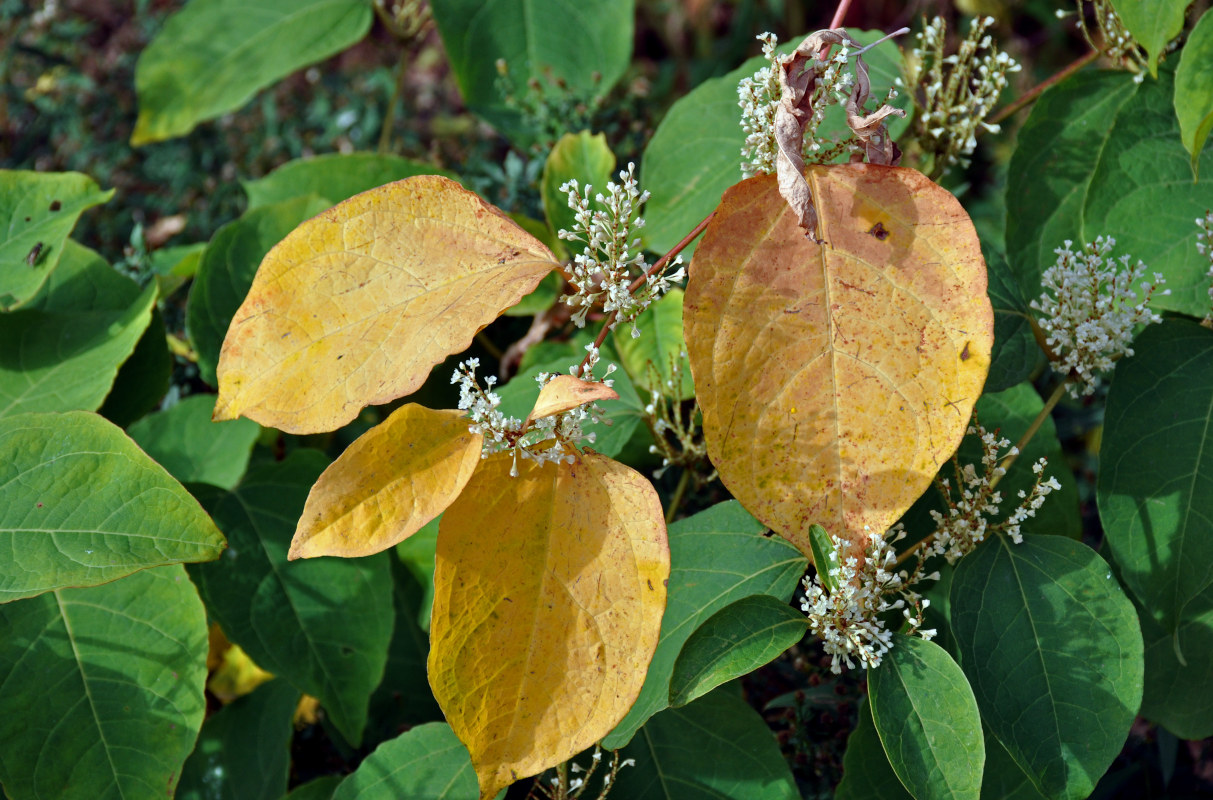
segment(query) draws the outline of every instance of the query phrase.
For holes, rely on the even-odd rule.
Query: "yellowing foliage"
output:
[[[618,394],[611,388],[600,382],[582,380],[571,375],[558,375],[544,385],[526,422],[528,424],[532,421],[564,412],[593,401],[618,399]]]

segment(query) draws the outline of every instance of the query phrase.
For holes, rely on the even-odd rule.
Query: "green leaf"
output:
[[[576,134],[567,133],[554,145],[545,163],[540,184],[540,193],[547,222],[552,231],[575,230],[575,214],[568,204],[568,195],[559,189],[570,180],[577,180],[579,196],[590,186],[594,187],[590,195],[592,207],[594,194],[605,193],[607,181],[612,181],[616,160],[608,145],[604,134],[591,135],[589,131],[582,131]]]
[[[684,706],[730,680],[746,674],[770,662],[802,639],[808,629],[805,616],[780,599],[766,595],[756,595],[740,599],[711,616],[688,638],[676,660],[670,679],[669,706],[674,707]]]
[[[950,594],[952,627],[960,652],[960,662],[972,688],[985,723],[1042,793],[1053,798],[1085,798],[1120,751],[1142,700],[1143,646],[1136,614],[1103,559],[1083,544],[1058,536],[1029,536],[1017,546],[999,534],[961,561],[955,571]]]
[[[895,773],[916,798],[979,798],[985,757],[980,716],[973,692],[960,668],[940,646],[920,638],[896,633],[891,648],[878,667],[868,671],[871,710],[880,739]]]
[[[1165,52],[1168,44],[1179,35],[1183,28],[1186,9],[1192,0],[1112,0],[1111,5],[1132,37],[1147,51],[1150,74],[1157,77],[1158,71],[1157,67],[1160,56]]]
[[[454,174],[427,164],[387,154],[365,153],[331,154],[290,161],[278,167],[262,178],[241,182],[249,201],[248,210],[291,200],[311,194],[324,198],[331,206],[360,193],[394,181],[421,174],[435,174],[456,179]]]
[[[361,763],[359,767],[340,784],[333,795],[333,800],[396,800],[403,797],[412,800],[470,800],[478,796],[477,779],[467,750],[446,723],[433,722],[415,727],[398,737],[382,744]]]
[[[768,65],[766,59],[758,55],[722,77],[709,79],[675,102],[662,120],[643,155],[641,181],[652,196],[645,207],[646,227],[641,231],[647,248],[660,253],[668,251],[718,206],[723,191],[742,179],[740,152],[745,141],[737,92],[738,82]],[[886,43],[865,54],[874,94],[881,96],[900,75],[900,51]],[[832,137],[848,131],[841,106],[831,106],[819,130],[819,138]],[[885,35],[880,31],[863,31],[848,28],[848,33],[865,45]],[[906,129],[906,120],[895,117],[888,119],[890,135],[895,138]],[[779,46],[778,53],[792,52],[803,36]],[[908,100],[904,91],[892,105],[908,109]],[[689,259],[695,243],[682,252]]]
[[[54,271],[63,253],[69,234],[84,210],[108,201],[115,190],[103,192],[91,178],[78,172],[54,173],[0,170],[0,229],[5,231],[4,240],[0,242],[0,311],[9,310],[29,301]]]
[[[576,97],[599,96],[606,93],[622,76],[632,56],[634,0],[586,3],[575,0],[436,0],[430,4],[454,74],[467,105],[497,125],[518,126],[519,112],[509,109],[499,84],[498,60],[505,61],[515,93],[522,96],[531,80],[539,81],[547,93],[557,93],[556,82],[563,82]],[[558,33],[554,33],[552,24],[558,24]]]
[[[353,745],[358,745],[366,721],[369,696],[382,679],[394,621],[389,563],[385,554],[356,559],[310,559],[287,564],[287,550],[310,487],[328,462],[318,451],[298,450],[282,462],[251,470],[239,486],[220,500],[213,510],[214,520],[228,536],[230,548],[222,561],[190,570],[209,611],[231,641],[241,647],[260,667],[289,681],[300,690],[319,699],[339,732]]]
[[[120,427],[126,427],[159,406],[171,386],[173,358],[168,348],[166,327],[160,311],[154,307],[147,327],[136,344],[134,350],[118,370],[112,386],[101,407],[99,413]]]
[[[816,569],[819,582],[831,594],[836,590],[837,584],[834,576],[830,571],[832,567],[837,564],[838,558],[837,545],[821,525],[812,524],[809,531],[810,545],[813,557],[813,563]]]
[[[217,386],[215,372],[222,344],[233,316],[246,296],[258,267],[268,251],[302,222],[328,207],[329,202],[312,194],[257,208],[217,231],[204,252],[187,302],[186,329],[190,340],[197,353],[197,361],[201,377],[212,386]]]
[[[1213,736],[1213,588],[1190,604],[1189,611],[1173,633],[1153,621],[1147,612],[1140,615],[1145,646],[1145,683],[1140,713],[1144,717],[1161,725],[1180,738],[1198,740]]]
[[[225,544],[223,537],[190,494],[134,445],[116,426],[91,413],[71,412],[62,414],[30,414],[0,419],[0,550],[6,554],[0,561],[0,602],[10,602],[64,587],[100,585],[145,568],[187,561],[217,559]]]
[[[129,428],[128,434],[144,451],[167,469],[175,478],[184,483],[208,483],[230,490],[238,483],[248,464],[251,451],[261,432],[259,424],[243,418],[225,422],[211,422],[215,395],[195,395],[186,398],[170,408],[143,418]]]
[[[683,330],[683,307],[684,291],[674,288],[638,316],[634,326],[642,333],[639,337],[630,336],[631,327],[625,327],[613,339],[622,365],[639,389],[646,392],[664,389],[664,393],[679,400],[694,398],[694,388]],[[680,387],[673,387],[673,366],[676,362],[679,366],[681,376]],[[662,384],[654,386],[654,378]]]
[[[1167,632],[1174,632],[1188,612],[1189,605],[1213,584],[1213,537],[1209,536],[1213,515],[1213,331],[1187,320],[1171,319],[1148,328],[1133,342],[1135,355],[1119,363],[1108,395],[1101,449],[1097,499],[1104,530],[1123,581],[1152,618]]]
[[[86,589],[64,589],[0,607],[0,747],[0,780],[8,797],[74,800],[171,796],[182,765],[192,747],[205,713],[204,684],[206,676],[207,630],[204,608],[180,565],[142,571],[111,583]]]
[[[1199,176],[1198,169],[1199,156],[1213,127],[1213,72],[1208,67],[1213,61],[1213,14],[1206,11],[1193,29],[1180,53],[1175,79],[1174,104],[1184,146],[1191,156],[1191,165],[1195,175]]]
[[[986,253],[988,280],[988,293],[994,313],[994,341],[990,369],[984,389],[984,393],[1000,392],[1022,382],[1028,378],[1042,359],[1042,354],[1034,338],[1029,319],[1029,308],[1021,289],[1007,263],[1005,255],[997,253]]]
[[[985,730],[984,741],[986,756],[985,768],[982,778],[981,797],[990,800],[1048,800],[1036,788],[1028,777],[994,736]]]
[[[790,770],[765,722],[758,713],[726,686],[684,707],[667,710],[650,719],[621,755],[635,760],[635,765],[621,769],[616,783],[612,785],[612,795],[633,800],[798,800],[800,795]]]
[[[313,780],[298,787],[291,791],[283,800],[331,800],[334,793],[345,777],[338,775],[328,775]]]
[[[843,777],[836,790],[835,800],[914,800],[907,792],[894,771],[878,735],[869,703],[863,700],[859,707],[857,726],[848,739],[843,759]]]
[[[1021,132],[1010,166],[1007,190],[1007,255],[1027,298],[1039,296],[1041,272],[1057,260],[1053,251],[1066,241],[1092,242],[1099,234],[1116,238],[1115,257],[1127,254],[1165,277],[1170,296],[1154,295],[1151,307],[1202,317],[1208,309],[1208,280],[1195,247],[1199,230],[1193,221],[1206,213],[1213,190],[1213,177],[1194,183],[1189,155],[1182,145],[1173,103],[1174,70],[1165,65],[1157,79],[1135,84],[1121,72],[1082,72],[1041,94]],[[1213,149],[1205,149],[1206,158],[1213,158]]]
[[[98,410],[113,386],[121,364],[131,355],[150,321],[155,302],[155,286],[150,286],[141,293],[134,282],[117,274],[94,252],[67,240],[62,247],[63,256],[59,268],[23,309],[0,315],[0,417],[30,412]]]
[[[164,300],[172,295],[196,274],[205,245],[204,241],[191,244],[167,247],[153,251],[150,255],[150,271],[154,274],[160,297]]]
[[[183,767],[175,800],[279,800],[286,791],[290,764],[289,744],[293,730],[292,718],[301,693],[286,681],[279,679],[264,683],[250,694],[237,699],[206,720],[194,749]]]
[[[132,147],[185,135],[199,123],[240,108],[261,89],[303,67],[338,53],[366,36],[373,17],[371,6],[366,0],[220,0],[194,0],[172,16],[139,57],[135,79],[140,111],[131,139]]]
[[[603,741],[604,748],[617,749],[625,745],[650,717],[668,707],[671,677],[679,653],[692,633],[713,614],[745,596],[766,594],[786,603],[807,566],[807,560],[783,538],[763,536],[767,529],[734,501],[727,501],[668,526],[671,566],[666,609],[658,644],[640,694],[629,713]]]
[[[554,270],[539,283],[536,288],[526,295],[516,304],[505,311],[504,316],[533,316],[541,313],[552,307],[560,294],[564,281],[559,271]],[[547,227],[541,223],[537,223],[546,233]]]
[[[442,514],[397,545],[395,549],[396,556],[408,571],[412,579],[421,589],[416,605],[415,620],[421,630],[428,632],[434,593],[433,580],[437,539]]]

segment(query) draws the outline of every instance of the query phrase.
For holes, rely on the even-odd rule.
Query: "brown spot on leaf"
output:
[[[61,210],[62,206],[61,202],[57,199],[52,201],[49,207],[49,211],[56,212]]]
[[[967,361],[970,357],[970,350],[969,352],[970,343],[966,341],[966,343],[960,354],[960,359],[963,361]]]
[[[877,222],[867,233],[878,240],[883,241],[889,237],[890,233],[883,225],[881,222]]]

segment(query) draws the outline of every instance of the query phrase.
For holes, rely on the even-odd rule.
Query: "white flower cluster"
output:
[[[1043,295],[1029,304],[1043,315],[1038,324],[1044,332],[1057,369],[1066,374],[1074,373],[1079,379],[1068,388],[1072,397],[1092,394],[1098,383],[1098,372],[1110,370],[1118,357],[1134,355],[1130,345],[1136,325],[1161,322],[1161,317],[1149,309],[1149,300],[1164,281],[1162,274],[1154,273],[1153,282],[1142,281],[1147,266],[1140,261],[1130,268],[1130,257],[1106,258],[1115,246],[1114,238],[1101,236],[1077,252],[1072,251],[1072,241],[1066,240],[1063,247],[1055,249],[1057,261],[1042,274]],[[1139,281],[1145,297],[1139,299],[1134,287]],[[1166,296],[1170,289],[1160,292]]]
[[[1205,274],[1210,283],[1208,291],[1211,305],[1213,305],[1213,211],[1207,211],[1204,217],[1196,219],[1195,223],[1200,231],[1197,236],[1196,247],[1198,253],[1206,257],[1210,266]],[[1213,323],[1213,309],[1206,317],[1206,321]]]
[[[1020,505],[1002,522],[991,521],[1000,511],[1003,496],[993,487],[1006,471],[1000,464],[1002,450],[1006,450],[1005,457],[1015,457],[1020,453],[1008,440],[988,431],[978,423],[969,427],[967,433],[980,436],[983,448],[980,474],[973,464],[957,465],[957,490],[960,496],[955,498],[949,479],[940,479],[939,484],[949,506],[946,515],[934,510],[930,512],[937,529],[919,555],[920,564],[933,556],[942,556],[953,565],[994,532],[1004,532],[1017,544],[1022,542],[1021,523],[1035,515],[1051,492],[1062,489],[1055,477],[1043,478],[1043,471],[1048,461],[1042,457],[1031,467],[1036,477],[1031,492],[1019,491]]]
[[[1099,50],[1108,58],[1119,63],[1135,73],[1134,82],[1139,84],[1143,81],[1148,64],[1139,44],[1124,25],[1109,0],[1076,0],[1076,24],[1080,32],[1093,49]],[[1059,19],[1066,16],[1066,12],[1059,9],[1056,13]],[[1083,6],[1088,4],[1092,7],[1089,16]],[[1097,32],[1100,41],[1096,42],[1092,35]]]
[[[824,70],[816,82],[809,102],[812,112],[805,126],[804,139],[804,151],[807,161],[811,160],[811,155],[821,150],[821,142],[818,141],[817,130],[824,119],[828,106],[845,101],[854,79],[852,72],[848,70],[850,52],[844,42],[830,55]]]
[[[857,661],[866,668],[875,668],[892,646],[892,634],[879,614],[900,609],[908,627],[908,632],[929,640],[936,635],[936,629],[921,629],[923,612],[930,603],[909,587],[919,575],[912,577],[905,571],[894,571],[897,559],[893,544],[906,536],[899,524],[885,535],[892,537],[870,536],[860,556],[847,554],[838,564],[838,548],[831,552],[831,564],[818,566],[819,574],[803,578],[805,597],[801,604],[802,611],[807,615],[810,631],[824,642],[824,651],[833,657],[831,670],[838,675],[844,667],[854,669]],[[833,591],[828,590],[819,576],[822,569],[830,576]],[[938,572],[924,578],[938,580]],[[855,550],[855,544],[842,546]]]
[[[653,301],[685,276],[680,255],[668,267],[679,267],[673,272],[663,271],[647,276],[642,287],[632,292],[633,272],[646,273],[649,267],[640,249],[640,241],[636,234],[645,225],[638,208],[649,198],[649,192],[639,192],[634,175],[635,164],[629,162],[627,170],[619,172],[620,185],[608,181],[605,196],[600,193],[592,198],[600,208],[591,208],[591,186],[580,187],[576,180],[570,180],[559,188],[567,195],[569,208],[575,212],[574,231],[558,230],[559,239],[583,243],[583,252],[574,256],[570,279],[577,293],[562,297],[563,301],[575,309],[572,319],[580,327],[584,327],[588,311],[599,302],[606,313],[617,312],[611,327],[623,322],[632,322]],[[632,337],[639,337],[639,332],[633,325]]]
[[[775,111],[779,103],[781,92],[778,76],[779,58],[774,52],[778,41],[775,34],[767,32],[756,37],[763,42],[762,53],[770,65],[759,70],[753,76],[740,80],[738,87],[739,105],[742,109],[741,126],[746,136],[741,152],[743,177],[747,178],[760,173],[775,174],[778,146],[774,132]]]
[[[907,70],[908,83],[912,87],[918,86],[922,92],[911,92],[919,109],[916,126],[925,151],[937,154],[938,166],[944,168],[956,163],[968,167],[967,157],[975,150],[978,128],[997,133],[999,126],[984,122],[1008,83],[1007,74],[1019,72],[1022,66],[996,47],[987,31],[994,22],[992,17],[974,18],[967,38],[961,42],[957,53],[945,57],[946,22],[937,15],[916,36],[918,44],[911,50]]]

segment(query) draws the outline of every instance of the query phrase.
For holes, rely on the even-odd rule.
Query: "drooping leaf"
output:
[[[938,468],[955,451],[985,380],[994,331],[984,265],[971,223],[954,196],[911,169],[855,164],[808,169],[823,246],[805,237],[770,175],[750,179],[728,190],[697,252],[685,299],[685,326],[707,447],[726,487],[756,516],[809,554],[808,526],[817,522],[837,539],[863,541],[866,530],[885,531],[928,486]]]
[[[999,535],[962,560],[954,572],[950,596],[952,630],[958,643],[961,665],[975,695],[984,723],[1044,795],[1057,798],[1086,798],[1121,749],[1141,701],[1143,665],[1141,633],[1135,611],[1103,560],[1085,545],[1057,536],[1029,536],[1018,546]]]
[[[665,394],[684,400],[693,398],[695,391],[687,355],[687,348],[683,330],[683,314],[684,294],[681,289],[673,288],[636,318],[635,327],[641,332],[641,336],[617,335],[614,340],[622,365],[632,377],[634,383],[641,391],[664,390]],[[673,367],[676,363],[681,371],[681,386],[673,386]]]
[[[1213,589],[1209,589],[1189,604],[1187,613],[1173,632],[1163,628],[1144,612],[1140,616],[1145,646],[1145,683],[1140,713],[1144,717],[1161,725],[1180,738],[1198,740],[1213,736]]]
[[[1134,342],[1135,355],[1119,362],[1109,391],[1101,449],[1097,501],[1105,533],[1123,581],[1154,620],[1167,632],[1176,632],[1191,603],[1213,584],[1213,446],[1213,332],[1195,323],[1176,319],[1147,328]],[[1193,609],[1199,614],[1209,609]]]
[[[1111,5],[1130,34],[1146,51],[1150,75],[1157,76],[1159,58],[1166,50],[1168,44],[1179,35],[1183,28],[1186,10],[1192,0],[1111,0]]]
[[[358,768],[342,782],[333,795],[333,800],[396,800],[403,797],[412,800],[469,800],[477,796],[476,776],[467,750],[446,723],[434,722],[415,727],[396,738],[383,743],[360,764]]]
[[[361,193],[299,226],[266,256],[225,338],[218,371],[220,393],[216,420],[242,415],[292,433],[329,431],[351,421],[365,405],[387,403],[419,388],[435,364],[467,347],[475,333],[530,291],[555,267],[550,251],[493,207],[448,179],[437,176],[418,176]]]
[[[1028,315],[1030,311],[1019,284],[1001,252],[987,253],[988,291],[994,314],[994,344],[992,349],[990,370],[983,391],[987,393],[1001,392],[1026,380],[1042,359],[1042,353],[1034,338]]]
[[[518,459],[517,477],[511,477],[513,454],[501,452],[484,460],[459,498],[444,512],[438,542],[429,667],[431,685],[448,721],[471,752],[483,799],[514,782],[561,762],[602,738],[619,722],[637,697],[656,644],[666,601],[669,555],[660,500],[648,480],[628,467],[588,451],[569,464]]]
[[[8,797],[74,800],[171,796],[183,763],[191,749],[204,716],[207,639],[205,611],[181,565],[145,570],[98,587],[63,589],[0,607],[0,752],[0,780]]]
[[[250,210],[312,194],[325,199],[331,205],[345,200],[355,195],[388,183],[417,175],[434,174],[456,179],[454,174],[430,165],[389,154],[357,152],[345,154],[336,153],[289,161],[262,178],[242,182]]]
[[[458,496],[481,461],[482,435],[469,432],[467,416],[456,410],[433,410],[411,403],[399,408],[380,424],[363,435],[326,469],[310,492],[292,540],[289,559],[329,556],[354,557],[375,554],[399,543],[436,517]]]
[[[203,253],[187,302],[186,330],[197,355],[197,361],[201,377],[212,386],[217,386],[216,370],[224,338],[235,314],[247,295],[258,266],[269,251],[301,223],[330,206],[329,201],[314,195],[305,195],[258,208],[218,229]]]
[[[360,40],[369,29],[373,16],[370,4],[362,0],[195,0],[169,18],[162,30],[142,52],[136,67],[135,85],[139,100],[139,115],[130,142],[136,146],[185,135],[199,123],[240,108],[260,90],[296,70],[335,54]]]
[[[1213,78],[1207,66],[1213,62],[1213,15],[1206,11],[1191,32],[1180,53],[1175,79],[1174,104],[1179,124],[1182,141],[1191,158],[1193,170],[1198,167],[1199,155],[1204,148],[1213,125]]]
[[[551,231],[574,230],[575,214],[568,204],[568,195],[559,188],[574,179],[578,182],[578,196],[583,193],[587,185],[592,186],[591,201],[595,193],[605,193],[607,181],[612,181],[616,160],[608,145],[604,134],[591,135],[588,130],[577,133],[567,133],[558,140],[551,150],[545,163],[540,184],[540,192],[546,218]]]
[[[228,537],[230,547],[223,561],[190,570],[210,613],[233,643],[240,645],[258,665],[320,700],[334,725],[349,742],[357,746],[366,720],[368,698],[381,680],[393,626],[390,571],[386,555],[360,559],[319,559],[287,564],[287,549],[308,491],[327,462],[317,451],[299,450],[284,461],[250,470],[238,487],[218,500],[211,514]]]
[[[684,707],[665,710],[650,720],[621,755],[635,761],[635,765],[623,768],[611,793],[632,800],[795,800],[800,797],[792,774],[765,722],[744,700],[723,687]]]
[[[862,701],[859,707],[857,727],[848,738],[843,761],[843,775],[835,795],[836,800],[912,800],[913,796],[908,793],[893,770],[875,727],[870,705],[867,701]]]
[[[727,501],[669,526],[671,570],[668,598],[657,649],[648,668],[640,695],[621,723],[602,741],[605,749],[618,749],[627,744],[648,719],[669,706],[671,678],[677,658],[688,638],[710,616],[744,597],[765,594],[787,603],[807,565],[805,558],[781,538],[764,536],[766,528],[734,501]]]
[[[114,425],[91,413],[71,412],[21,415],[0,420],[0,550],[6,554],[0,561],[0,603],[31,597],[57,588],[100,585],[145,568],[187,561],[203,561],[217,558],[225,545],[222,535],[187,491],[141,451]]]
[[[534,406],[527,418],[528,422],[562,413],[591,402],[619,399],[618,393],[601,382],[580,379],[571,375],[558,375],[545,383],[540,390]]]
[[[286,790],[290,763],[289,744],[292,732],[292,718],[301,693],[285,680],[271,680],[250,694],[237,699],[205,721],[193,751],[183,766],[175,800],[280,800]]]
[[[120,366],[110,389],[98,412],[120,427],[126,427],[158,407],[170,388],[173,368],[173,357],[168,348],[166,327],[163,316],[155,306],[148,324],[131,354]]]
[[[912,795],[918,798],[979,798],[985,757],[980,716],[973,692],[960,668],[940,646],[917,637],[894,633],[892,649],[884,656],[879,667],[869,671],[870,706],[878,734],[893,770]]]
[[[761,594],[743,598],[712,615],[686,641],[676,661],[670,680],[670,707],[684,706],[728,681],[749,673],[773,660],[803,637],[807,629],[806,617],[783,601],[769,595]]]
[[[0,228],[6,232],[0,243],[0,311],[6,311],[21,305],[35,295],[57,266],[69,235],[83,211],[111,199],[114,190],[102,192],[92,179],[80,173],[50,173],[31,171],[0,170]]]
[[[143,450],[183,483],[207,483],[227,489],[235,487],[247,466],[252,448],[261,432],[260,426],[244,419],[218,423],[210,421],[215,395],[194,395],[186,398],[167,410],[147,416],[130,426],[128,434]]]

